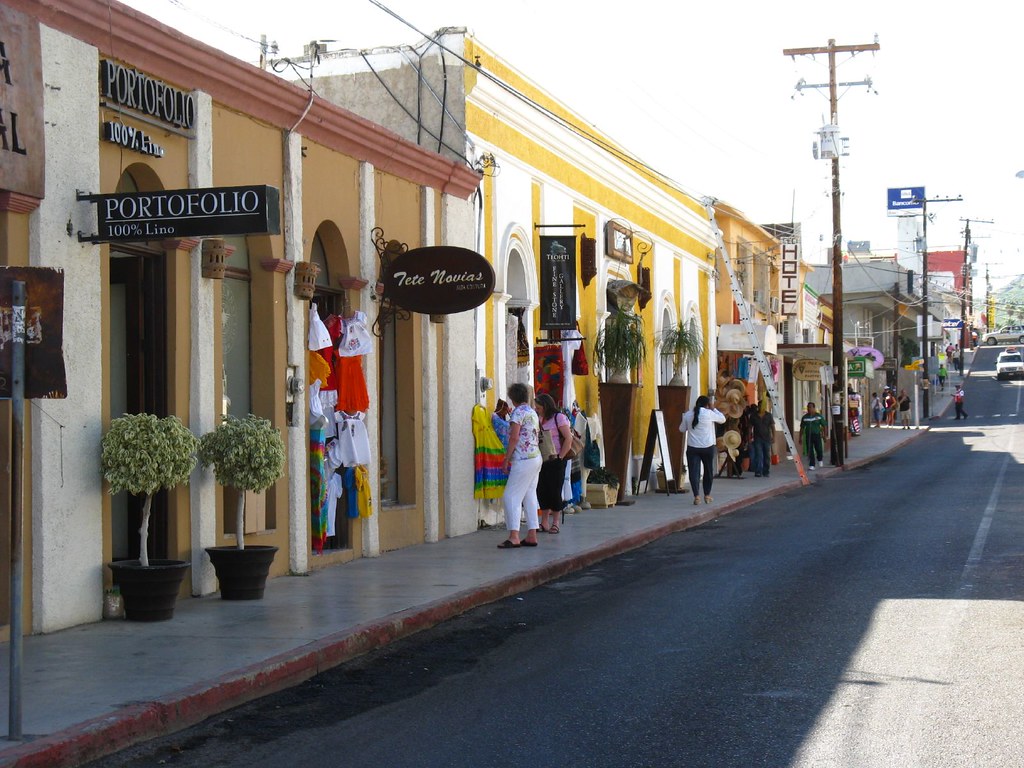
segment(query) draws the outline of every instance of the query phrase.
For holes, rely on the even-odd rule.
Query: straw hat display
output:
[[[741,437],[738,431],[728,430],[722,437],[717,439],[716,443],[719,451],[726,450],[732,459],[736,459],[738,455],[738,448],[741,442]]]
[[[726,386],[726,391],[736,391],[745,396],[746,390],[746,386],[745,382],[737,378],[733,378]]]
[[[732,403],[742,403],[745,399],[745,393],[735,389],[727,389],[724,396],[725,400]]]
[[[742,401],[738,402],[734,402],[727,399],[722,408],[722,413],[729,419],[738,419],[742,417],[746,406]]]

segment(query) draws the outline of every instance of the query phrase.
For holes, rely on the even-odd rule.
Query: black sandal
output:
[[[500,549],[518,548],[522,545],[519,543],[514,543],[510,540],[507,539],[496,547]]]

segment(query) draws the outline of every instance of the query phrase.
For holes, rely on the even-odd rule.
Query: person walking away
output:
[[[752,436],[751,447],[751,462],[755,477],[768,477],[771,464],[771,448],[774,440],[775,432],[774,416],[770,409],[766,410],[753,411],[750,418]]]
[[[903,429],[910,429],[910,417],[911,399],[905,390],[901,389],[897,399],[899,412],[901,419],[901,424]]]
[[[801,418],[800,427],[801,439],[805,453],[809,458],[809,467],[811,471],[815,470],[816,460],[820,463],[823,459],[823,437],[826,427],[826,421],[822,414],[817,411],[814,403],[809,401],[805,414]]]
[[[701,470],[703,466],[703,496],[705,505],[714,501],[710,494],[714,477],[717,454],[715,424],[725,424],[726,416],[716,409],[707,395],[701,395],[697,399],[693,409],[683,415],[679,430],[685,434],[687,439],[686,460],[690,485],[694,496],[694,504],[700,504],[699,492],[701,487]]]
[[[538,512],[537,484],[542,462],[539,447],[540,422],[536,411],[528,405],[529,390],[525,384],[517,382],[508,387],[508,397],[513,407],[509,417],[509,444],[503,464],[508,474],[503,500],[508,538],[497,546],[501,549],[506,549],[537,545]],[[521,543],[519,531],[524,507],[526,513],[527,535]]]
[[[938,372],[938,390],[943,392],[948,373],[947,369],[944,363],[939,365]]]
[[[954,394],[954,402],[956,415],[955,420],[965,419],[969,416],[964,409],[965,392],[962,385],[959,385]]]
[[[877,392],[871,394],[871,407],[874,426],[877,428],[882,426],[882,401]]]
[[[543,457],[537,485],[537,496],[540,509],[539,516],[539,526],[541,531],[552,534],[559,533],[559,518],[565,502],[562,498],[562,491],[565,478],[566,457],[572,446],[572,438],[570,423],[568,417],[560,411],[551,395],[544,393],[535,398],[536,410],[541,423],[541,428],[550,434],[555,453],[553,457]]]

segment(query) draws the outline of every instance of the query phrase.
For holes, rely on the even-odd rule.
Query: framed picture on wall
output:
[[[606,257],[629,264],[633,263],[632,231],[626,227],[614,221],[607,221],[605,230],[606,240]]]

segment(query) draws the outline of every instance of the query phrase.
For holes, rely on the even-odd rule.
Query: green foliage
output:
[[[111,494],[123,491],[138,495],[149,495],[163,488],[171,488],[186,481],[196,464],[195,452],[198,442],[194,435],[174,416],[160,418],[151,414],[124,415],[113,420],[101,443],[102,452],[101,463],[104,478],[109,484]]]
[[[664,329],[658,337],[658,345],[663,355],[672,355],[677,373],[690,360],[698,359],[704,352],[703,338],[696,318],[692,317],[688,320],[679,320],[676,325]]]
[[[900,336],[900,366],[910,365],[914,358],[918,356],[920,351],[917,340],[911,338]]]
[[[611,372],[627,372],[642,365],[646,359],[647,345],[642,317],[631,312],[617,311],[611,314],[598,334],[595,344],[595,359],[597,364],[606,368]]]
[[[587,478],[587,483],[596,485],[605,484],[615,488],[619,488],[619,478],[613,473],[609,471],[603,466],[597,469],[591,470]]]
[[[215,430],[202,436],[199,441],[198,456],[201,463],[205,466],[213,465],[217,482],[244,491],[263,491],[279,479],[283,474],[285,459],[285,447],[279,431],[268,420],[249,414],[245,419],[227,416]]]

